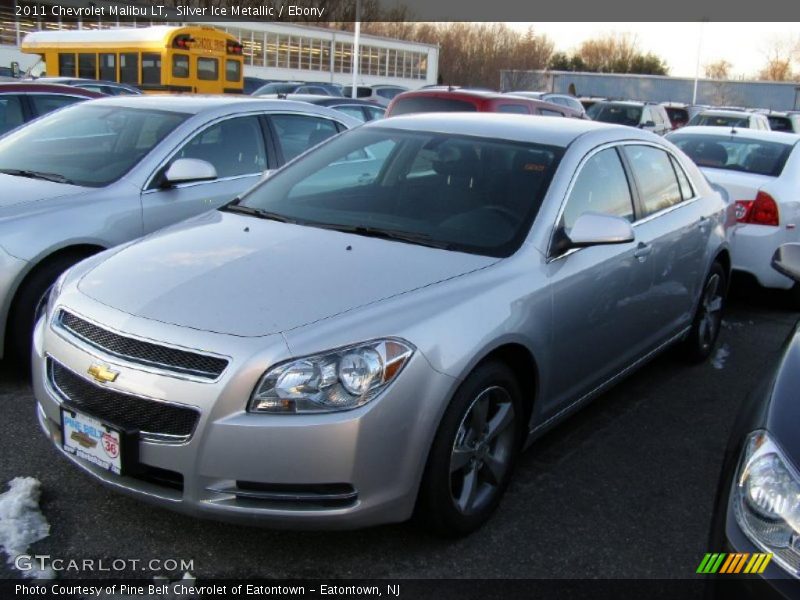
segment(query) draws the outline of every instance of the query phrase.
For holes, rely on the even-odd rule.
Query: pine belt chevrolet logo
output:
[[[114,382],[117,378],[120,372],[114,371],[103,365],[99,364],[94,364],[89,367],[87,372],[92,378],[101,383],[105,383]]]
[[[697,569],[696,573],[701,574],[737,574],[741,573],[750,574],[758,574],[763,573],[773,556],[773,554],[761,553],[707,553]]]

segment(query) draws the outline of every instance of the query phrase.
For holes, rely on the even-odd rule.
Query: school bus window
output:
[[[197,62],[197,76],[199,80],[214,81],[219,80],[219,75],[218,71],[219,67],[219,63],[218,59],[212,58],[198,57]]]
[[[161,55],[153,53],[142,53],[142,84],[161,84]]]
[[[241,65],[240,61],[236,60],[228,59],[226,62],[226,81],[232,82],[236,82],[240,81],[241,77]]]
[[[88,54],[82,53],[78,55],[78,77],[82,78],[93,79],[97,79],[96,66],[97,54]]]
[[[99,78],[102,80],[115,81],[117,80],[116,67],[116,55],[103,53],[99,55],[100,70],[100,74]]]
[[[76,69],[75,53],[59,53],[58,57],[59,67],[59,76],[75,77]]]
[[[172,61],[172,71],[173,77],[180,78],[185,78],[189,77],[189,56],[181,54],[174,54]]]
[[[139,82],[138,53],[122,53],[120,56],[120,82],[138,85]]]

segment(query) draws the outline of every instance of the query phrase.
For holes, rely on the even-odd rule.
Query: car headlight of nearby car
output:
[[[773,553],[775,561],[795,575],[800,567],[800,475],[766,431],[755,431],[747,440],[737,476],[734,503],[734,512],[737,522],[753,543],[765,551]]]
[[[392,338],[371,341],[295,360],[273,367],[263,375],[252,396],[249,405],[250,412],[292,414],[329,412],[356,408],[365,404],[374,398],[397,377],[416,349],[409,342]]]
[[[62,291],[69,269],[63,272],[56,280],[46,293],[47,295],[45,301],[46,302],[45,311],[46,318],[48,323],[51,320],[56,301]],[[38,318],[40,315],[37,315],[37,320]]]

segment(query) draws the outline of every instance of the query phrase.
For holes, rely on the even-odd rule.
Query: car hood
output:
[[[131,315],[195,329],[245,337],[262,336],[282,332],[495,264],[498,259],[266,220],[229,213],[214,211],[145,238],[120,250],[84,274],[77,286],[81,292],[97,301]]]
[[[0,173],[0,210],[27,203],[57,198],[62,196],[84,192],[90,188],[30,178],[9,175]]]

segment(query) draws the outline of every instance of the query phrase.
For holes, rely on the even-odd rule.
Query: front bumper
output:
[[[172,510],[202,517],[280,527],[323,529],[353,528],[405,520],[412,515],[419,484],[438,421],[455,383],[452,378],[435,372],[418,351],[395,382],[378,398],[356,410],[318,415],[270,415],[246,413],[245,406],[259,378],[268,366],[289,357],[281,336],[250,340],[194,331],[134,318],[97,304],[91,312],[100,323],[129,334],[152,340],[170,340],[189,348],[215,348],[215,352],[231,357],[226,371],[214,382],[201,382],[182,377],[164,375],[87,346],[40,320],[34,336],[33,378],[40,425],[60,452],[90,475],[118,491]],[[85,377],[90,365],[100,362],[119,372],[117,380],[101,387],[158,401],[181,402],[201,412],[195,429],[188,441],[177,443],[139,439],[139,461],[146,473],[118,476],[65,452],[61,447],[60,414],[61,398],[50,382],[47,367],[48,358]]]
[[[777,248],[784,243],[800,241],[800,232],[796,229],[787,229],[783,226],[777,227],[749,224],[738,224],[731,235],[732,269],[752,274],[761,286],[769,288],[789,289],[795,284],[792,280],[774,270],[771,265],[772,256]]]

